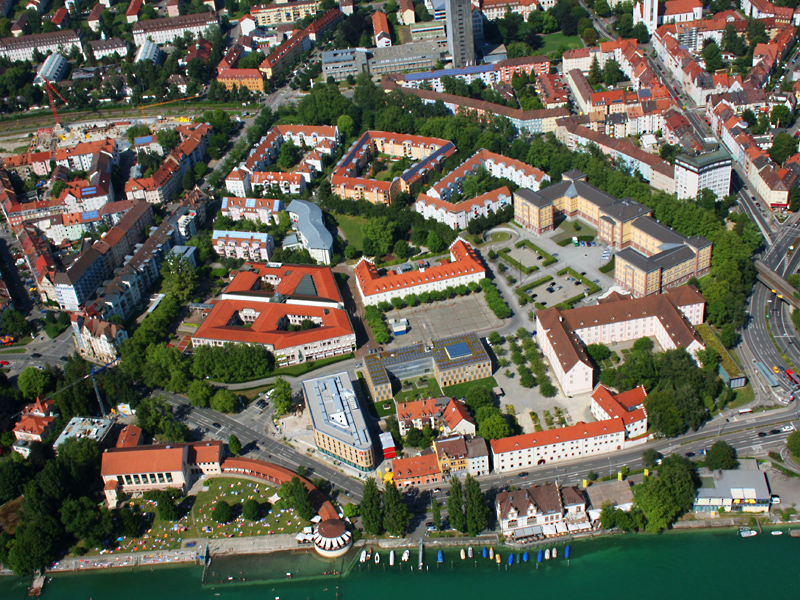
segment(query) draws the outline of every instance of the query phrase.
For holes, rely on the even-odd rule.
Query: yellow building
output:
[[[464,437],[459,435],[433,441],[433,447],[441,473],[445,476],[462,471],[466,471],[468,467],[468,456],[467,445]]]
[[[705,275],[710,268],[712,245],[708,240],[698,236],[689,239],[652,218],[649,208],[629,198],[619,200],[586,183],[585,174],[573,169],[563,174],[563,181],[535,192],[528,189],[521,189],[513,194],[515,220],[520,226],[539,235],[553,229],[555,219],[560,215],[587,223],[597,229],[597,241],[616,251],[615,264],[615,283],[630,291],[637,297],[659,293],[665,289],[686,283],[690,278]]]
[[[266,4],[254,6],[250,9],[250,13],[259,26],[266,26],[275,25],[283,23],[293,23],[306,17],[317,13],[322,3],[316,0],[306,1]]]
[[[224,86],[226,90],[231,90],[235,88],[244,87],[254,92],[264,92],[264,78],[261,72],[257,69],[224,69],[217,75],[217,81]]]

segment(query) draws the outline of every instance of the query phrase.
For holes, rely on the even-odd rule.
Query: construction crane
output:
[[[202,94],[198,94],[193,96],[189,97],[172,100],[167,101],[153,104],[139,105],[137,108],[141,111],[143,119],[146,118],[145,108],[150,108],[160,106],[177,102],[182,102],[202,97]]]
[[[84,381],[89,378],[91,378],[102,416],[106,418],[107,414],[96,382],[95,375],[101,373],[106,369],[118,363],[120,359],[118,358],[98,368],[93,364],[90,373],[84,376],[70,384],[49,395],[54,396]]]
[[[49,101],[50,106],[54,116],[55,122],[57,127],[61,127],[61,122],[54,101],[52,94],[54,93],[64,102],[65,106],[67,103],[66,99],[55,89],[47,79],[44,79],[45,86],[47,93]]]

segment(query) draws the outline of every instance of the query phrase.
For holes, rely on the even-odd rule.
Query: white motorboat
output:
[[[552,553],[552,558],[557,558],[557,549],[555,548],[553,548]]]
[[[490,547],[489,552],[489,556],[490,560],[493,560],[494,558],[494,551],[492,547]]]
[[[739,535],[742,537],[752,537],[757,535],[756,531],[752,529],[744,527],[742,527],[739,531]]]
[[[379,564],[380,562],[380,556],[378,552],[376,550],[375,555],[375,564]]]
[[[360,556],[360,563],[365,563],[366,561],[366,549],[363,549]]]
[[[470,546],[468,549],[467,554],[469,558],[473,558],[473,548]]]
[[[390,566],[394,566],[395,562],[395,554],[394,550],[392,550],[390,551],[389,560],[389,564]]]
[[[407,562],[409,560],[410,556],[410,552],[407,548],[403,553],[401,559],[403,562]]]
[[[549,560],[551,555],[551,552],[549,548],[545,550],[545,560]]]
[[[777,536],[783,535],[783,531],[772,531],[770,535]]]
[[[466,554],[464,549],[462,548],[460,551],[460,557],[463,561],[466,557]]]

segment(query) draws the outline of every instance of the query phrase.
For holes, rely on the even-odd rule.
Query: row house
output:
[[[223,257],[268,262],[274,249],[274,239],[268,234],[264,233],[233,231],[221,231],[215,230],[212,235],[212,243],[217,253]]]
[[[269,79],[276,77],[286,69],[305,52],[311,49],[321,36],[330,31],[345,17],[339,9],[333,8],[310,24],[304,29],[292,35],[267,57],[259,66],[259,70]],[[251,12],[260,26],[269,14],[281,14],[286,15],[287,4],[280,5],[259,5],[265,10],[259,13],[256,7],[251,8]],[[318,2],[315,0],[311,2],[293,3],[299,6],[301,5],[314,10],[308,14],[316,14]],[[286,22],[296,22],[300,17]]]
[[[563,72],[567,73],[575,68],[588,75],[592,62],[596,58],[601,69],[604,68],[607,61],[613,59],[620,63],[622,59],[622,52],[628,48],[638,49],[638,41],[635,39],[620,39],[611,41],[601,42],[598,46],[575,49],[571,49],[563,53]]]
[[[800,9],[782,6],[778,6],[767,0],[742,0],[740,7],[743,13],[747,16],[756,19],[774,18],[780,22],[785,23],[790,23],[796,26],[800,26]]]
[[[400,434],[405,437],[411,428],[423,429],[426,425],[435,430],[441,430],[447,435],[453,433],[467,436],[476,434],[475,423],[462,402],[453,398],[441,397],[408,402],[396,403],[396,413]]]
[[[547,109],[555,108],[569,104],[569,96],[567,84],[562,80],[560,75],[556,73],[544,75],[536,78],[535,88],[539,93],[539,97]]]

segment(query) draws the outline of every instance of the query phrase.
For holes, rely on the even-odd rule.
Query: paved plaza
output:
[[[478,292],[466,296],[400,310],[394,310],[386,313],[386,320],[404,318],[409,320],[409,330],[407,334],[394,337],[389,344],[384,345],[385,349],[398,348],[421,342],[449,337],[471,332],[477,332],[483,336],[502,325],[502,321],[496,317],[487,305],[483,297],[483,292]]]

